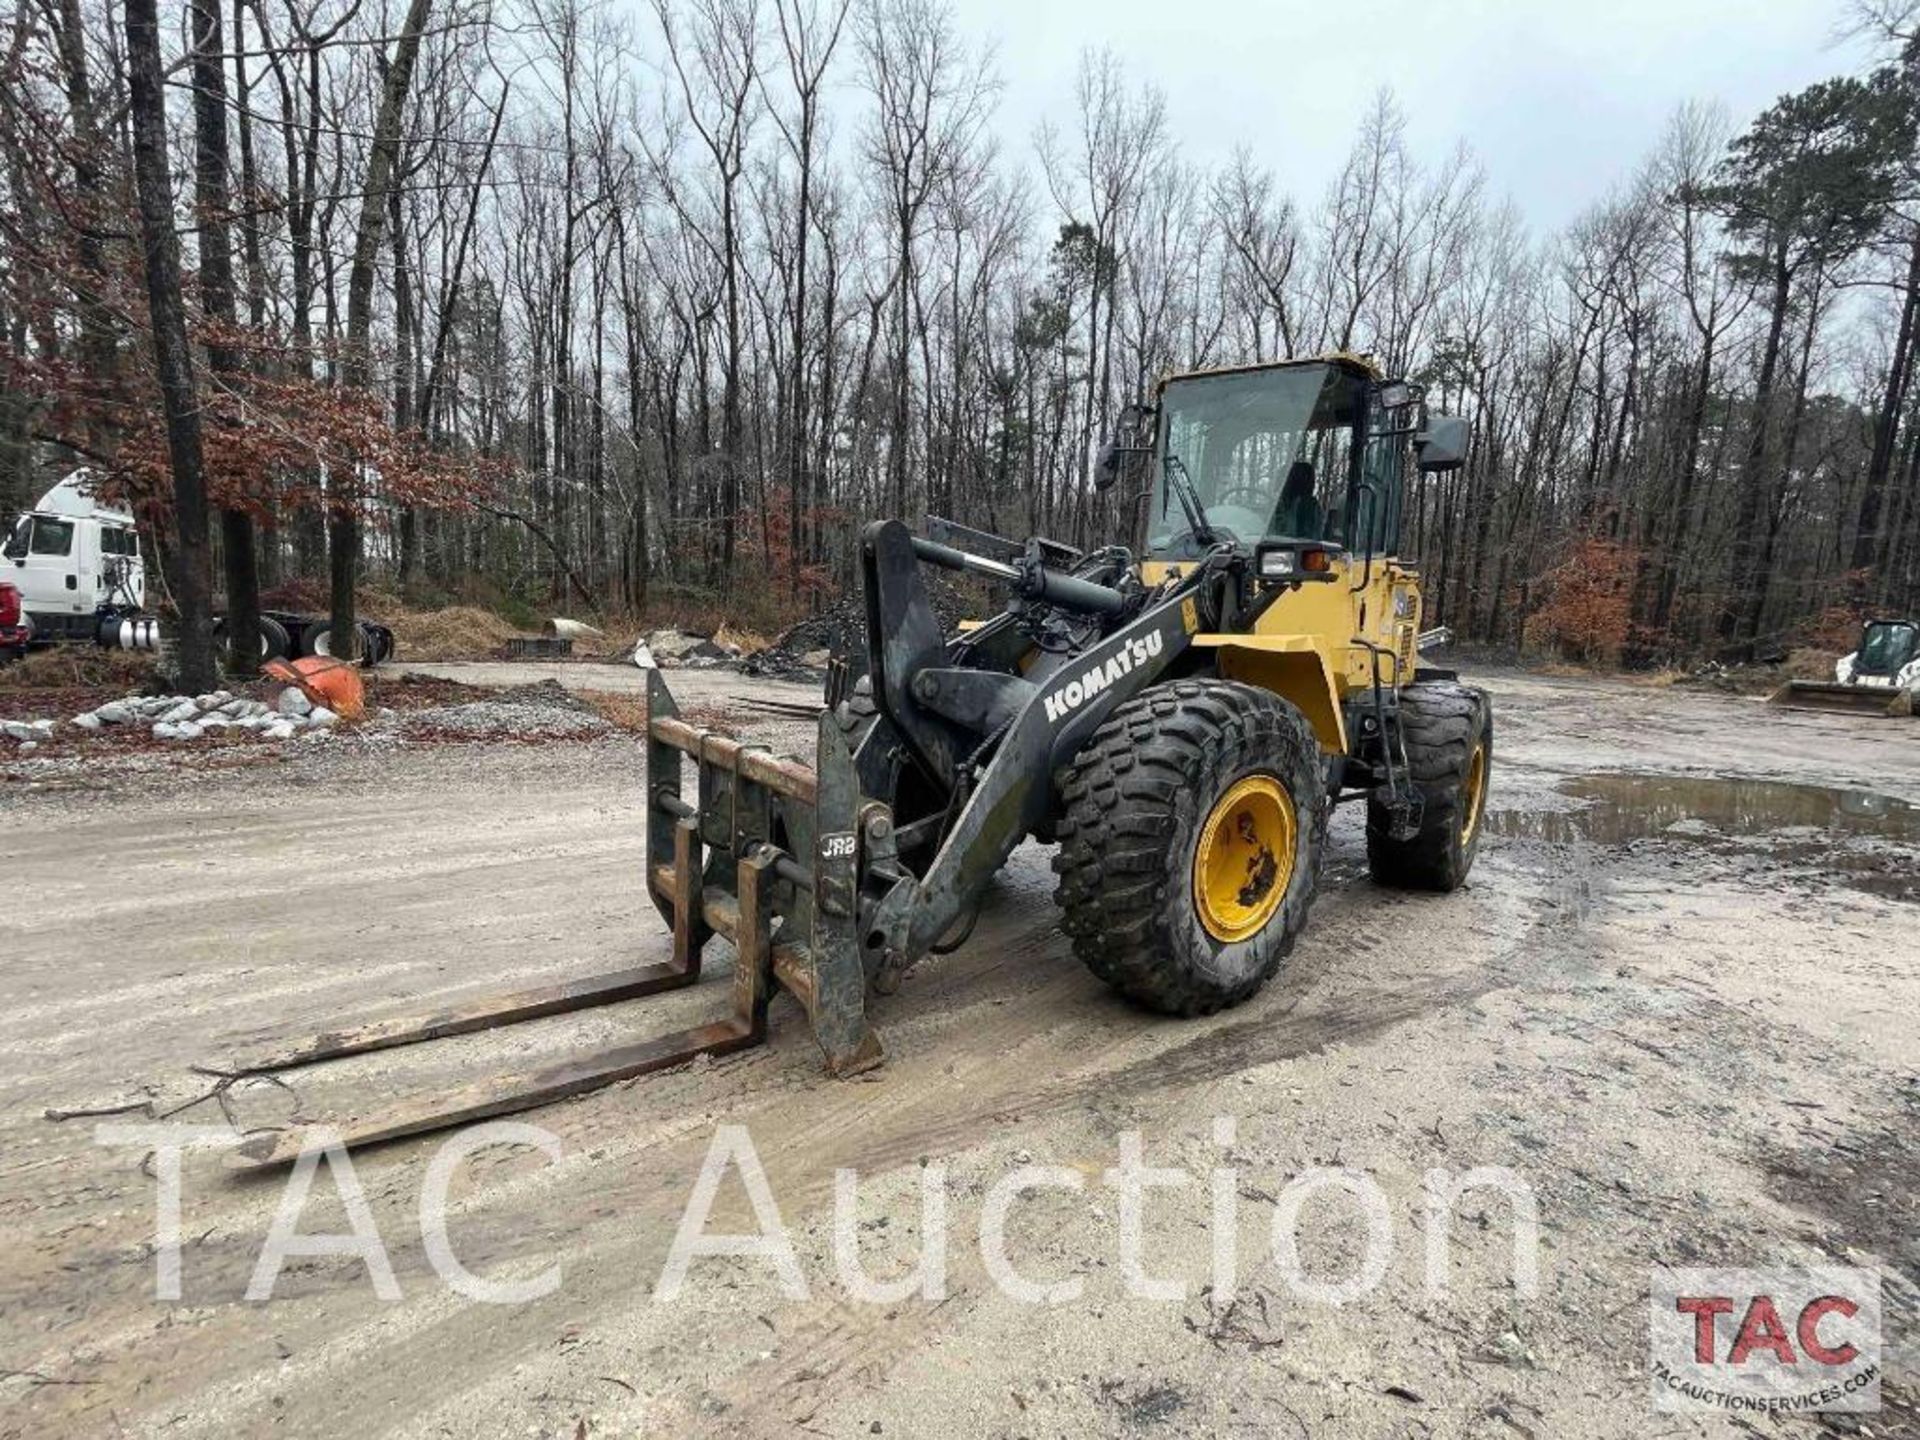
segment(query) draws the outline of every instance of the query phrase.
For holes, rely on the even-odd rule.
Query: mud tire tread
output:
[[[1493,741],[1490,697],[1483,691],[1452,681],[1418,681],[1403,688],[1397,701],[1408,769],[1424,800],[1420,833],[1410,840],[1396,841],[1388,834],[1387,811],[1378,793],[1368,801],[1367,847],[1370,874],[1377,884],[1402,889],[1449,893],[1464,884],[1485,826],[1464,846],[1459,833],[1473,748],[1483,742],[1487,749],[1487,778],[1491,776]]]
[[[1062,802],[1053,867],[1058,880],[1055,897],[1076,954],[1095,975],[1137,1004],[1176,1016],[1201,1016],[1247,1001],[1279,970],[1304,925],[1315,891],[1329,817],[1323,762],[1311,727],[1297,708],[1267,690],[1209,678],[1157,685],[1116,710],[1056,779]],[[1279,911],[1261,932],[1240,943],[1224,944],[1207,935],[1194,912],[1191,890],[1192,849],[1205,811],[1233,780],[1257,770],[1278,774],[1292,796],[1306,853]]]

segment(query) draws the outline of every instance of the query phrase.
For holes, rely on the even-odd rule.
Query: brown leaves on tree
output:
[[[1563,559],[1534,582],[1541,601],[1525,622],[1524,643],[1580,663],[1617,665],[1632,629],[1633,588],[1641,565],[1636,551],[1613,540],[1589,535],[1572,543]]]
[[[244,509],[263,521],[294,511],[349,505],[364,518],[377,519],[396,507],[464,509],[498,489],[504,470],[502,463],[435,450],[419,432],[394,429],[381,396],[328,384],[307,374],[292,350],[243,327],[219,327],[202,320],[194,339],[227,343],[244,356],[250,369],[238,377],[196,373],[202,397],[209,499],[222,508]],[[41,406],[42,430],[88,449],[79,436],[106,432],[118,436],[112,454],[92,453],[104,496],[157,520],[164,514],[169,491],[166,437],[155,381],[141,351],[122,351],[122,360],[143,360],[105,383],[74,360],[19,356],[0,347],[0,379]]]

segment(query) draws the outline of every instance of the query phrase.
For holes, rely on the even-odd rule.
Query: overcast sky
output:
[[[1374,0],[957,0],[960,26],[972,37],[994,36],[1005,86],[999,124],[1009,149],[1027,154],[1041,118],[1071,119],[1073,73],[1083,47],[1109,45],[1132,75],[1152,76],[1166,94],[1172,129],[1189,159],[1212,166],[1244,143],[1305,204],[1317,201],[1349,147],[1371,95],[1387,85],[1401,100],[1417,155],[1430,161],[1464,138],[1486,166],[1492,196],[1514,196],[1535,233],[1560,226],[1630,172],[1655,141],[1674,107],[1690,98],[1724,101],[1737,127],[1781,94],[1864,63],[1860,44],[1834,42],[1845,0]]]

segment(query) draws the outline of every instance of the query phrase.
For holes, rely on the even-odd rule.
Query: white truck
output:
[[[0,552],[0,658],[17,657],[31,647],[61,643],[94,643],[108,648],[158,649],[159,624],[146,607],[146,561],[133,515],[104,504],[94,495],[91,471],[75,470],[46,492],[33,509],[19,516]],[[263,658],[330,653],[330,627],[325,619],[275,609],[261,614]],[[393,637],[388,627],[364,620],[359,623],[362,664],[376,665],[393,654]]]

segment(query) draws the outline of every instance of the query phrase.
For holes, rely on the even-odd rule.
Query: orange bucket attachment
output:
[[[270,661],[262,669],[267,676],[299,688],[314,705],[327,707],[348,722],[359,721],[365,714],[365,692],[358,666],[350,661],[315,655],[298,658],[290,663],[279,660]]]

